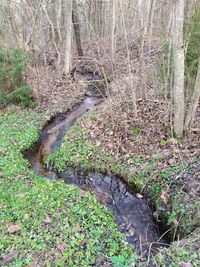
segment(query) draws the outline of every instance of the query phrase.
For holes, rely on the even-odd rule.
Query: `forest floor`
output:
[[[30,168],[22,153],[25,149],[29,148],[38,140],[41,129],[49,121],[51,117],[70,108],[76,103],[83,99],[87,84],[78,72],[83,68],[80,64],[74,81],[70,79],[65,79],[54,70],[51,66],[43,69],[36,76],[28,75],[28,80],[32,85],[40,103],[36,108],[30,111],[12,105],[1,111],[0,120],[0,194],[0,203],[2,222],[0,228],[0,266],[25,266],[29,267],[44,266],[93,266],[146,266],[199,267],[200,258],[200,197],[199,132],[194,130],[189,133],[183,140],[179,140],[174,137],[171,127],[166,127],[165,104],[161,101],[150,95],[146,101],[139,100],[137,104],[138,108],[138,117],[134,116],[131,98],[131,91],[126,88],[122,89],[126,83],[127,72],[111,73],[109,61],[103,61],[100,65],[89,62],[84,65],[84,71],[99,71],[104,69],[107,77],[112,79],[116,78],[122,82],[113,83],[111,90],[112,95],[79,120],[65,135],[61,147],[48,158],[48,164],[53,166],[59,171],[63,171],[70,167],[87,170],[96,170],[102,172],[115,173],[122,176],[130,186],[134,187],[140,195],[148,199],[154,208],[154,216],[165,224],[169,230],[172,243],[169,248],[164,248],[154,257],[145,261],[135,254],[125,242],[125,237],[118,231],[112,215],[100,204],[92,194],[83,192],[71,185],[67,185],[57,181],[50,181],[38,177]],[[200,121],[200,110],[198,109],[193,127],[198,129]],[[122,57],[117,64],[121,65],[124,58],[120,45],[118,54]],[[152,78],[147,85],[149,89],[155,85]],[[136,63],[135,84],[139,84]],[[152,57],[158,58],[158,54],[152,53]],[[92,57],[90,49],[86,52]],[[116,69],[122,69],[122,67],[116,65]],[[120,93],[116,88],[120,85]]]

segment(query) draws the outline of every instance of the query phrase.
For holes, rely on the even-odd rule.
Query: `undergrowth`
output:
[[[19,49],[0,50],[0,107],[5,107],[7,104],[12,103],[19,104],[23,107],[34,107],[35,104],[32,98],[32,89],[28,86],[24,85],[23,78],[24,71],[27,64],[29,60],[27,53],[21,49],[17,48]]]

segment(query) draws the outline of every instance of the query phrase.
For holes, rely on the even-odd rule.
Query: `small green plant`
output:
[[[137,124],[133,126],[131,130],[132,134],[137,135],[140,133],[141,128],[139,124]]]
[[[144,163],[144,160],[142,156],[140,155],[138,155],[135,159],[133,165],[135,166],[139,166]]]
[[[162,146],[166,146],[168,142],[167,141],[167,140],[162,139],[160,142],[161,147]]]
[[[123,267],[134,266],[136,264],[137,260],[137,254],[135,253],[134,252],[131,258],[132,259],[128,259],[126,258],[122,255],[114,256],[112,258],[111,257],[112,263],[114,266],[115,267]]]
[[[8,94],[5,98],[10,104],[10,102],[14,103],[19,104],[23,107],[26,108],[30,108],[35,106],[36,104],[32,99],[32,91],[30,87],[28,86],[22,86],[20,87]]]
[[[97,120],[97,116],[96,116],[92,114],[91,114],[89,115],[88,115],[90,120],[93,122],[96,122]]]

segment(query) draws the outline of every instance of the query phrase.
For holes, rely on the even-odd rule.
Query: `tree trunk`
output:
[[[174,24],[173,49],[174,51],[174,130],[176,135],[181,137],[182,135],[183,137],[184,115],[184,104],[185,106],[184,99],[184,54],[183,37],[183,33],[184,11],[184,0],[177,0],[176,5],[175,3]]]
[[[114,62],[115,56],[115,36],[116,20],[116,0],[112,0],[112,15],[111,30],[111,35],[112,51],[112,58]]]
[[[199,57],[198,69],[196,78],[195,85],[193,93],[191,100],[190,106],[189,106],[187,115],[185,121],[184,130],[186,130],[191,126],[196,110],[200,96],[200,59]]]
[[[77,13],[77,10],[76,1],[74,0],[73,5],[72,18],[74,30],[76,43],[77,47],[78,54],[81,58],[83,56],[83,52],[82,48],[81,43],[80,28],[79,21]]]
[[[56,32],[58,40],[57,41],[58,44],[61,44],[62,42],[61,27],[60,28],[61,22],[62,4],[62,0],[58,0],[56,4]]]
[[[64,72],[66,75],[70,72],[71,62],[71,49],[72,43],[71,45],[72,39],[72,0],[67,0],[66,3],[66,7],[65,5],[66,11],[66,15],[65,26],[66,30],[65,45],[65,57]]]

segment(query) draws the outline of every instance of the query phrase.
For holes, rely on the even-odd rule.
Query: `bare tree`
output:
[[[83,56],[83,52],[81,44],[80,27],[80,23],[78,17],[78,11],[77,7],[76,0],[74,0],[73,3],[72,18],[74,29],[76,43],[77,47],[78,54],[81,58]]]
[[[66,11],[65,27],[66,31],[65,44],[65,60],[64,69],[64,73],[67,74],[70,72],[71,64],[71,56],[72,38],[72,0],[66,0],[65,13]]]
[[[183,35],[184,11],[184,0],[177,0],[174,7],[174,27],[173,42],[174,64],[174,130],[177,136],[183,136],[184,116],[184,104],[185,106],[184,99],[184,56]]]
[[[111,30],[111,34],[112,50],[112,57],[114,61],[115,55],[115,37],[116,21],[116,0],[112,0],[112,15]]]

